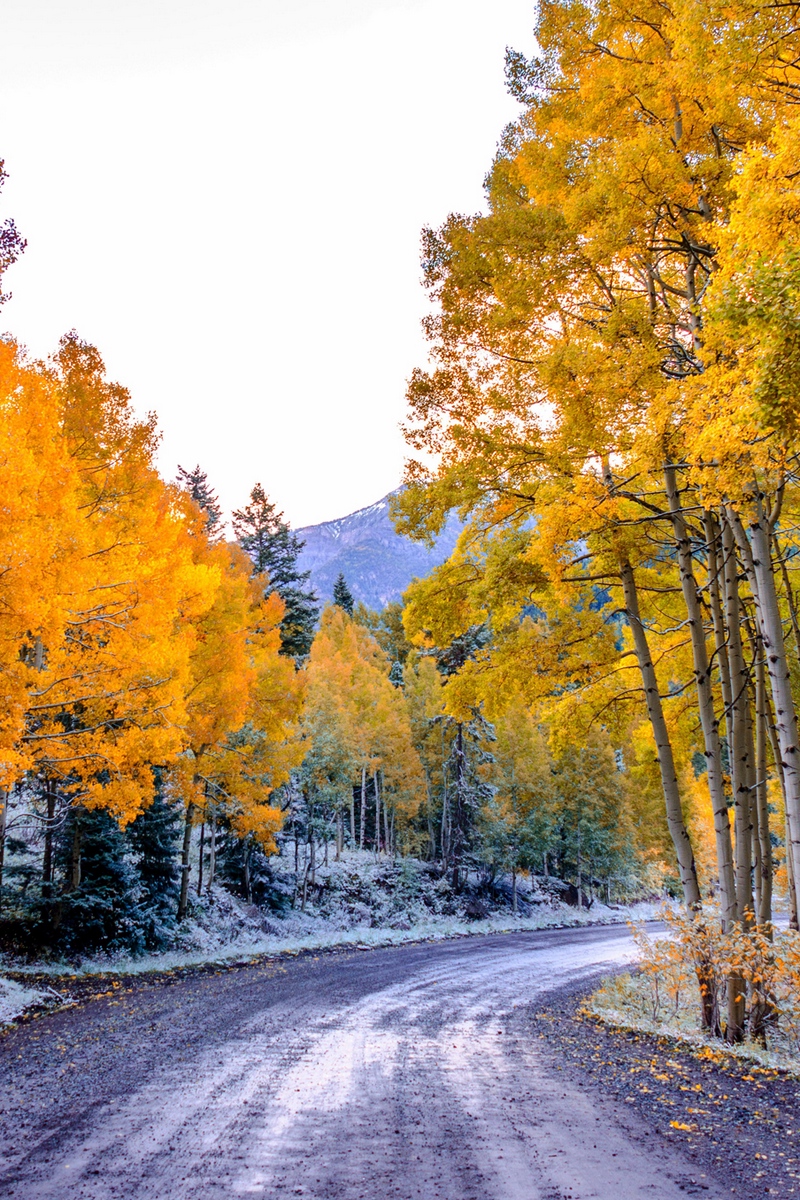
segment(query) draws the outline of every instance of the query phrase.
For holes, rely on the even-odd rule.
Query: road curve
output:
[[[169,986],[135,987],[16,1028],[0,1040],[0,1196],[28,1200],[203,1200],[298,1197],[320,1200],[671,1200],[702,1190],[678,1150],[650,1134],[621,1106],[575,1088],[542,1060],[526,1026],[526,1009],[541,1009],[546,993],[633,957],[633,941],[622,926],[515,934],[258,964],[223,973],[184,978]],[[718,1196],[706,1179],[701,1193]]]

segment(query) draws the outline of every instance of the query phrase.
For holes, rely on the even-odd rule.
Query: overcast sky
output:
[[[0,313],[0,323],[40,357],[53,351],[61,334],[72,327],[100,348],[112,376],[130,388],[138,411],[156,410],[163,435],[160,464],[166,477],[199,461],[228,511],[243,504],[258,479],[296,527],[336,517],[377,500],[400,481],[405,450],[400,431],[406,378],[426,354],[418,323],[426,307],[419,266],[419,229],[442,221],[450,211],[476,211],[483,205],[482,183],[503,126],[518,111],[502,85],[504,47],[532,51],[533,0],[2,0],[3,64],[0,79],[0,153],[10,177],[0,203],[28,239],[28,250],[5,279],[14,296]]]

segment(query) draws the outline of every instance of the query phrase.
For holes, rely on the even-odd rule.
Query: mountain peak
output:
[[[399,600],[412,579],[426,575],[450,555],[462,527],[461,523],[453,513],[431,549],[395,532],[390,515],[390,501],[397,492],[393,491],[375,503],[337,519],[295,530],[305,544],[298,561],[299,569],[311,572],[311,583],[321,600],[330,602],[336,577],[342,573],[355,599],[374,609],[381,609],[389,602]]]

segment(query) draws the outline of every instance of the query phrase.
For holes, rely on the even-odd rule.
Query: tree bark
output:
[[[721,567],[720,557],[722,548],[721,539],[721,531],[714,514],[707,509],[703,516],[708,560],[708,582],[709,600],[715,636],[715,651],[719,673],[724,712],[724,716],[729,746],[731,739],[729,726],[732,706],[732,691],[726,633],[720,591]]]
[[[762,648],[757,641],[755,666],[756,684],[756,702],[755,709],[756,733],[755,756],[756,779],[754,800],[757,817],[758,846],[759,850],[757,867],[758,893],[757,920],[760,927],[771,927],[772,915],[773,859],[769,822],[766,745],[767,741],[766,682]]]
[[[210,817],[209,844],[209,866],[207,888],[210,894],[215,880],[216,858],[216,809],[212,806]]]
[[[739,595],[738,568],[735,539],[730,524],[726,521],[723,528],[724,572],[724,597],[732,694],[731,710],[728,724],[731,732],[729,747],[736,838],[735,865],[737,914],[744,925],[752,921],[753,903],[751,875],[752,857],[751,800],[750,786],[753,779],[752,765],[750,760],[747,731],[750,697],[749,676],[744,657],[741,636],[742,613]]]
[[[386,798],[384,793],[383,811],[384,829],[385,848],[387,853],[391,854],[391,836],[389,814]]]
[[[201,824],[199,854],[197,892],[198,897],[202,896],[203,880],[204,856],[205,850],[205,819]]]
[[[360,828],[359,848],[363,850],[365,845],[366,811],[367,809],[366,790],[366,767],[362,765],[361,788]]]
[[[625,559],[620,562],[620,573],[626,609],[644,689],[648,714],[655,741],[665,803],[667,823],[676,854],[685,905],[691,910],[699,909],[701,900],[692,846],[684,821],[673,754],[659,693],[657,680],[645,630],[640,613],[633,570],[629,561]]]
[[[787,814],[791,840],[786,852],[791,854],[793,885],[797,905],[797,888],[800,877],[800,752],[796,711],[791,691],[790,677],[777,594],[770,556],[770,530],[761,495],[757,492],[755,499],[755,512],[749,523],[750,533],[749,540],[738,514],[729,507],[727,511],[755,599],[775,713],[776,731],[784,782]]]
[[[181,880],[177,918],[179,921],[185,919],[188,906],[191,837],[192,831],[192,820],[194,809],[194,805],[191,801],[186,808],[181,860]]]
[[[678,552],[679,570],[682,593],[688,616],[691,640],[696,693],[703,736],[708,785],[714,817],[718,872],[724,923],[727,928],[737,919],[735,881],[733,873],[732,850],[727,804],[724,787],[718,724],[714,708],[711,673],[708,657],[705,632],[693,564],[691,544],[682,508],[675,467],[670,464],[664,468],[666,490]]]
[[[81,831],[79,818],[76,813],[73,828],[73,834],[70,858],[70,875],[67,888],[67,892],[72,892],[80,886],[81,880]]]
[[[251,849],[247,847],[244,854],[243,863],[243,877],[247,904],[252,905],[253,901],[252,882],[250,869]]]
[[[373,774],[373,779],[375,799],[375,835],[374,842],[376,855],[380,855],[381,847],[381,799],[380,795],[377,770]]]
[[[787,888],[790,907],[790,917],[789,928],[795,931],[799,931],[797,896],[794,879],[792,857],[790,852],[791,840],[790,820],[786,800],[785,779],[776,729],[770,706],[769,697],[765,689],[765,706],[767,735],[783,800],[784,810],[784,831],[787,879]]]
[[[43,893],[46,897],[52,897],[53,872],[53,833],[55,821],[56,801],[56,781],[48,777],[45,782],[46,818],[44,837],[44,846],[42,871]]]
[[[3,891],[3,877],[6,833],[8,800],[9,792],[4,789],[0,789],[0,907],[2,907]]]

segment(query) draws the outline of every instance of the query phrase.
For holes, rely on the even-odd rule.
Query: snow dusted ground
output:
[[[570,906],[558,900],[558,881],[546,887],[527,879],[519,880],[519,912],[512,913],[509,888],[499,890],[492,903],[477,898],[475,886],[456,897],[446,880],[438,879],[418,860],[378,860],[369,852],[346,852],[340,861],[319,866],[306,890],[306,911],[300,911],[301,896],[295,896],[296,907],[281,912],[246,904],[219,886],[199,900],[195,894],[190,918],[177,930],[173,949],[136,956],[128,954],[98,955],[75,962],[22,962],[0,956],[0,969],[13,970],[14,976],[58,977],[102,974],[135,975],[218,963],[222,965],[340,947],[370,948],[495,933],[651,920],[659,916],[660,902],[610,907],[596,900],[588,910]],[[0,1010],[0,1026],[43,999],[41,994],[11,981],[1,981],[9,988],[7,1001]],[[289,860],[277,859],[274,874],[277,891],[288,892]]]
[[[47,995],[40,990],[27,987],[10,979],[0,977],[0,1028],[11,1023],[27,1009],[43,1002]]]

